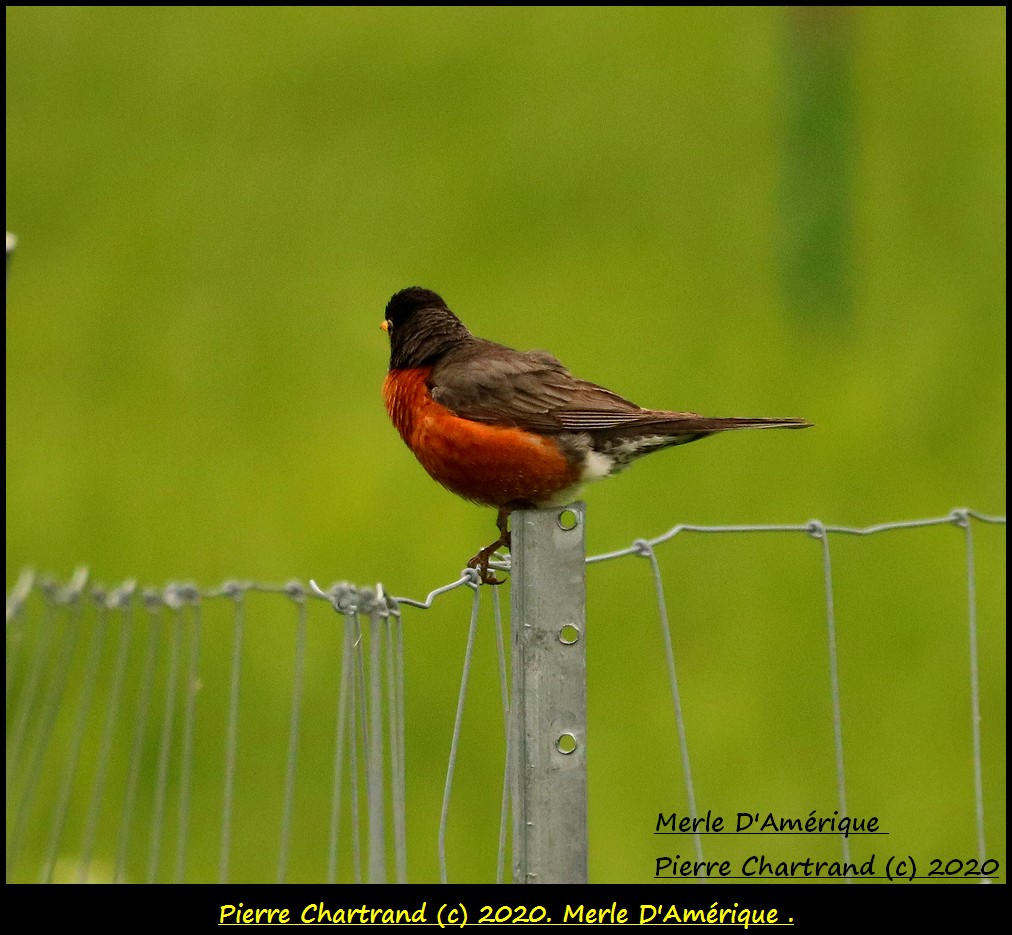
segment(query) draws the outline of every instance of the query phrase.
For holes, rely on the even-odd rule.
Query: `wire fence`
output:
[[[217,881],[248,880],[250,850],[263,848],[262,824],[273,824],[274,880],[287,881],[295,853],[308,850],[320,856],[317,880],[408,882],[408,848],[404,619],[462,588],[471,592],[470,618],[435,844],[442,882],[450,880],[447,833],[482,602],[492,604],[504,747],[496,879],[503,882],[510,842],[514,850],[513,879],[526,878],[517,863],[519,795],[524,753],[508,686],[508,662],[499,589],[480,587],[473,569],[421,599],[389,596],[384,589],[233,581],[211,589],[176,583],[155,590],[129,581],[111,589],[97,585],[82,568],[64,583],[25,571],[7,597],[7,881],[209,882],[209,838],[217,836]],[[817,543],[822,572],[837,805],[840,815],[849,814],[831,540],[947,525],[962,531],[969,644],[970,732],[973,754],[974,834],[980,863],[987,861],[974,526],[1005,524],[1005,518],[959,509],[946,516],[856,528],[812,522],[791,525],[679,526],[620,550],[586,557],[586,566],[628,558],[646,559],[651,570],[689,816],[699,817],[666,591],[656,550],[677,537],[772,533],[802,536]],[[275,609],[279,600],[287,609],[273,690],[264,697],[253,692],[260,680],[248,652],[251,639],[277,642],[277,625],[257,619],[262,603]],[[305,749],[305,720],[325,718],[333,727],[329,750]],[[299,811],[298,790],[327,782],[329,813]],[[240,773],[257,787],[251,794],[237,796]],[[840,835],[842,860],[851,864],[850,838]],[[699,832],[692,834],[696,860],[705,858]],[[503,570],[515,572],[506,556],[492,565]],[[284,738],[272,746],[263,740],[272,731]]]

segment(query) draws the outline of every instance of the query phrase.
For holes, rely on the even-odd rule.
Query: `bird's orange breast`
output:
[[[383,393],[388,413],[403,439],[430,476],[451,491],[474,502],[499,507],[515,504],[540,504],[577,483],[581,466],[566,457],[554,439],[516,428],[487,425],[459,417],[433,399],[426,383],[432,368],[390,370],[384,383]]]

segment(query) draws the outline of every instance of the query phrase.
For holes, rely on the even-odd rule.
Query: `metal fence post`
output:
[[[586,691],[585,622],[585,506],[582,502],[563,509],[515,511],[511,518],[512,698],[511,705],[513,809],[513,878],[516,883],[587,883]]]

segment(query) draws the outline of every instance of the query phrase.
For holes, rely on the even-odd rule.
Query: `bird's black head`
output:
[[[449,311],[442,297],[430,290],[415,286],[401,290],[392,296],[386,307],[386,320],[393,325],[400,325],[409,319],[418,311],[426,309],[440,309]]]
[[[411,287],[397,292],[388,302],[382,327],[389,334],[391,345],[390,369],[405,369],[431,365],[446,352],[473,339],[467,329],[447,306],[441,297],[433,291],[419,287]]]

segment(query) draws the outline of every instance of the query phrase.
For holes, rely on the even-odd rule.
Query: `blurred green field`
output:
[[[415,283],[439,291],[475,333],[516,347],[551,349],[576,373],[647,405],[725,415],[803,416],[818,426],[805,432],[738,434],[658,455],[588,492],[588,551],[617,549],[676,525],[823,521],[850,526],[947,514],[955,506],[1005,514],[1005,9],[862,9],[824,14],[780,9],[444,8],[223,9],[7,8],[7,225],[20,239],[7,287],[6,509],[8,590],[24,566],[66,577],[81,562],[102,582],[348,580],[416,598],[456,578],[466,559],[494,537],[494,514],[454,498],[427,478],[388,422],[380,396],[388,344],[378,325],[390,294]],[[657,551],[665,574],[699,803],[703,809],[831,813],[836,806],[819,545],[795,537],[679,538]],[[832,543],[851,811],[879,815],[894,851],[944,859],[975,857],[963,537],[949,527]],[[591,880],[645,883],[653,873],[656,813],[686,809],[649,566],[627,558],[588,569]],[[461,590],[406,620],[409,867],[412,882],[436,880],[436,832],[470,599]],[[492,637],[484,630],[461,755],[449,840],[451,880],[494,879],[501,757],[486,744],[501,733]],[[989,852],[1005,863],[1005,530],[975,528]],[[283,776],[283,744],[258,746],[257,731],[284,738],[292,649],[268,627],[250,632],[242,750]],[[273,878],[275,785],[256,783],[252,766],[236,792],[250,879]],[[217,754],[198,761],[193,796],[198,829],[187,879],[215,878],[221,766]],[[302,814],[328,814],[327,718],[306,718]],[[223,698],[229,630],[206,627],[203,668],[209,698]],[[320,850],[295,848],[290,880],[319,878]],[[335,673],[311,665],[307,692],[326,698]],[[754,846],[741,837],[721,844],[729,858]]]

